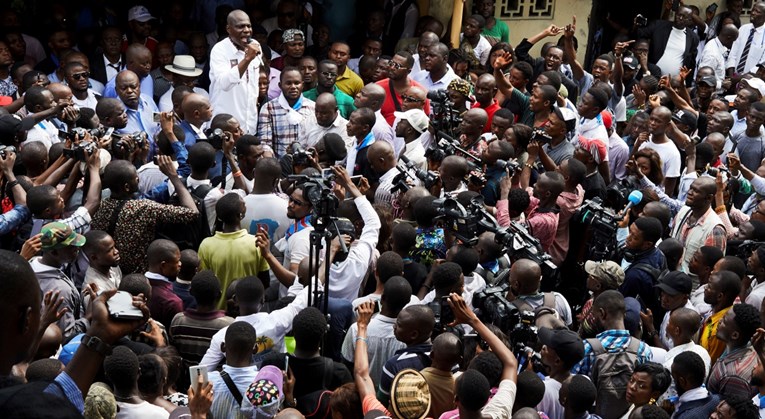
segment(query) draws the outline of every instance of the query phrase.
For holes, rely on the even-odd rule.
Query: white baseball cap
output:
[[[144,23],[156,19],[151,14],[147,8],[141,5],[130,8],[128,14],[128,21],[136,20],[136,21]]]
[[[748,86],[758,91],[762,97],[765,97],[765,81],[761,80],[760,78],[754,77],[752,78],[741,80],[747,82]]]
[[[418,109],[412,109],[405,112],[394,112],[394,116],[402,120],[407,120],[412,127],[418,132],[421,133],[425,132],[428,128],[430,120],[426,114],[422,110]]]

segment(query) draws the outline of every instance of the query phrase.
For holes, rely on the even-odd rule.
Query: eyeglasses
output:
[[[325,72],[321,72],[322,75],[326,77],[337,77],[338,75],[337,73],[333,72],[323,71]]]
[[[410,102],[417,103],[424,102],[424,99],[420,99],[416,97],[404,95],[401,95],[403,101],[406,102]]]
[[[402,65],[392,60],[388,62],[388,66],[396,70],[402,69],[403,68],[407,68]]]
[[[75,80],[80,80],[83,78],[89,78],[90,74],[89,72],[81,72],[83,73],[78,73],[72,74],[72,78]]]

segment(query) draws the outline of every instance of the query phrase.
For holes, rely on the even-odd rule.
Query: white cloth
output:
[[[213,402],[210,411],[212,417],[224,419],[236,419],[241,417],[239,406],[227,386],[219,371],[211,371],[208,375],[208,380],[213,386]],[[257,376],[258,370],[257,366],[239,367],[232,367],[228,365],[223,365],[223,370],[227,373],[240,393],[244,395],[247,389]]]
[[[256,234],[259,226],[264,228],[268,231],[272,244],[284,237],[285,232],[292,221],[287,216],[288,201],[277,195],[272,193],[270,194],[249,194],[244,199],[246,210],[245,215],[241,223],[242,228],[247,229],[250,234]]]
[[[384,365],[394,354],[398,350],[406,347],[405,343],[396,340],[393,329],[397,319],[378,314],[371,319],[367,328],[367,348],[369,367],[369,373],[377,389]],[[343,342],[341,352],[344,359],[352,363],[354,362],[354,354],[358,329],[357,323],[353,323],[347,333]]]
[[[275,243],[275,247],[283,253],[283,258],[282,265],[289,270],[292,264],[299,264],[304,258],[309,256],[310,250],[310,232],[313,231],[313,227],[307,227],[287,238],[283,237]],[[288,290],[283,284],[279,284],[279,298],[287,296]]]
[[[423,170],[427,170],[427,160],[425,156],[425,150],[422,144],[421,137],[415,140],[408,144],[405,144],[404,152],[403,155],[407,157],[410,161],[416,164],[419,168]]]
[[[696,310],[701,316],[703,318],[712,311],[712,307],[704,301],[704,292],[708,284],[704,284],[699,286],[696,290],[691,293],[690,301],[694,306]]]
[[[481,410],[481,413],[489,416],[493,419],[509,419],[512,415],[513,407],[517,391],[517,387],[514,381],[507,379],[500,381],[497,393],[492,398]]]
[[[755,70],[756,65],[763,61],[765,57],[765,24],[755,29],[752,23],[748,23],[742,25],[739,29],[739,34],[732,46],[727,61],[727,68],[732,68],[736,69],[741,57],[747,41],[752,30],[755,31],[751,44],[744,69],[744,74]]]
[[[323,127],[317,123],[313,124],[301,124],[298,142],[304,147],[312,147],[325,135],[331,133],[339,134],[338,135],[345,140],[346,149],[352,146],[354,139],[348,136],[346,128],[348,121],[344,118],[338,112],[337,117],[329,127]]]
[[[718,38],[716,36],[715,38],[707,42],[700,56],[699,64],[696,67],[699,68],[706,66],[710,67],[714,70],[717,80],[717,84],[716,88],[720,88],[722,80],[725,78],[726,62],[725,58],[729,52],[728,48],[722,45]]]
[[[430,71],[425,70],[421,70],[417,72],[412,72],[412,79],[419,83],[429,91],[446,90],[451,81],[459,77],[454,72],[450,66],[447,66],[447,72],[438,80],[433,80]]]
[[[116,419],[133,419],[137,418],[148,419],[165,419],[169,417],[169,412],[162,408],[163,407],[156,406],[145,401],[137,404],[123,402],[117,401],[118,411],[116,415]]]
[[[490,56],[490,51],[492,47],[488,40],[481,34],[477,45],[473,49],[473,51],[480,64],[483,65],[487,62]],[[464,35],[462,32],[460,35],[460,43],[464,42],[463,41]]]
[[[88,89],[87,97],[83,101],[74,96],[71,98],[73,103],[79,108],[89,108],[95,110],[98,100],[95,93],[92,89]]]
[[[746,303],[752,305],[756,308],[760,309],[762,302],[765,297],[765,282],[761,283],[758,283],[753,286],[752,290],[746,299]]]
[[[251,324],[255,329],[258,335],[258,348],[262,348],[258,354],[254,354],[255,360],[260,356],[273,352],[285,352],[284,336],[291,329],[294,318],[300,311],[306,307],[307,301],[308,288],[304,288],[297,282],[290,289],[290,293],[294,291],[296,298],[284,308],[267,313],[262,312],[236,317],[234,321],[244,321]],[[225,356],[221,349],[221,343],[225,342],[225,337],[228,326],[217,331],[211,339],[210,346],[199,364],[201,366],[207,366],[210,371],[215,370]]]
[[[686,29],[678,29],[673,27],[670,33],[664,53],[656,64],[662,71],[662,75],[677,75],[682,66],[686,43]]]
[[[172,95],[174,90],[174,86],[170,86],[169,90],[162,95],[159,100],[158,107],[161,112],[170,112],[173,110]],[[199,87],[194,87],[193,92],[199,94],[209,99],[209,95],[207,91]],[[214,109],[215,113],[218,114],[217,109]]]
[[[537,405],[536,410],[545,412],[550,419],[564,419],[564,408],[559,401],[559,393],[561,386],[560,382],[548,376],[544,379],[545,391],[542,401]]]
[[[34,127],[27,132],[27,137],[25,143],[22,144],[22,149],[24,144],[32,142],[42,142],[48,151],[53,144],[61,142],[58,136],[58,130],[54,124],[47,120],[43,120],[35,125]]]
[[[399,173],[398,168],[393,167],[379,178],[379,183],[374,195],[374,203],[379,205],[380,204],[384,205],[392,209],[392,204],[394,197],[390,190],[394,187],[393,180]]]
[[[669,311],[665,313],[662,321],[659,333],[660,334],[660,338],[665,347],[671,350],[674,346],[672,339],[667,332],[667,328],[668,324],[672,311]],[[695,307],[690,300],[687,300],[683,308],[693,309],[691,310],[697,311]]]
[[[752,399],[753,403],[757,406],[758,406],[760,419],[765,419],[765,408],[759,408],[760,402],[760,397],[761,397],[759,393],[757,393]]]
[[[106,56],[102,54],[102,57],[104,64],[106,75],[106,80],[107,82],[111,80],[116,77],[119,72],[125,69],[125,64],[121,57],[118,62],[113,64],[118,65],[119,71],[110,65],[111,63]]]
[[[375,123],[372,128],[372,132],[376,141],[381,140],[386,141],[394,147],[394,151],[396,148],[395,133],[392,127],[387,122],[385,118],[379,110],[375,113],[376,119]]]
[[[259,69],[262,63],[260,57],[253,59],[241,77],[237,65],[245,56],[244,51],[238,49],[228,37],[212,47],[210,55],[210,99],[216,113],[228,113],[236,117],[245,133],[255,134],[257,130],[258,109],[257,100],[259,93],[258,83],[259,79]]]
[[[658,144],[653,142],[652,138],[644,143],[639,149],[648,148],[655,150],[658,153],[662,160],[664,176],[670,178],[675,178],[680,176],[681,164],[681,156],[679,151],[673,142],[669,139],[664,143]]]
[[[351,301],[358,297],[360,286],[370,267],[379,236],[381,225],[380,219],[372,206],[364,195],[354,199],[357,209],[363,220],[364,224],[360,237],[349,246],[349,253],[345,260],[339,263],[334,263],[330,266],[329,297],[345,299]]]
[[[160,170],[158,165],[152,161],[151,161],[138,168],[137,172],[139,179],[139,192],[146,194],[160,184],[164,182],[168,179]],[[177,171],[178,165],[177,161],[172,161]]]
[[[689,351],[698,354],[704,363],[705,369],[705,376],[708,376],[711,368],[711,358],[706,349],[692,341],[688,343],[676,346],[668,351],[662,365],[666,368],[671,371],[672,364],[675,357],[681,353]],[[657,405],[661,405],[665,399],[677,396],[677,392],[674,380],[672,380],[670,387],[665,393],[661,395],[657,401]]]
[[[599,114],[596,118],[590,119],[581,119],[578,124],[576,134],[589,139],[597,139],[607,146],[609,144],[608,137],[608,133],[602,121],[602,119]]]

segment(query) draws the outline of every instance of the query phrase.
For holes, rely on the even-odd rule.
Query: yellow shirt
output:
[[[699,345],[705,348],[709,354],[711,359],[711,365],[714,365],[716,361],[723,353],[726,347],[726,343],[716,338],[716,334],[719,323],[732,306],[711,315],[704,321],[704,325],[701,331]]]
[[[232,233],[215,232],[216,234],[203,240],[198,251],[201,270],[209,269],[213,271],[220,281],[222,294],[218,304],[218,309],[225,309],[226,299],[226,290],[232,281],[249,276],[255,276],[264,271],[268,271],[269,267],[256,244],[255,236],[248,234],[247,230],[243,229]]]
[[[356,94],[359,93],[364,86],[362,79],[354,72],[346,66],[345,70],[343,74],[337,76],[335,86],[343,92],[347,94],[353,98],[355,98]]]

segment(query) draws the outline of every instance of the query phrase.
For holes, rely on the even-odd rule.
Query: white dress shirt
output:
[[[427,160],[425,156],[425,150],[420,139],[419,138],[405,145],[404,152],[403,154],[420,169],[427,170]]]
[[[447,67],[447,72],[438,80],[433,81],[430,71],[422,70],[416,73],[412,72],[412,79],[419,83],[429,91],[446,90],[451,81],[459,77],[454,72],[451,67]]]
[[[717,88],[720,88],[721,82],[725,77],[726,63],[726,59],[729,53],[729,49],[721,44],[718,38],[715,38],[707,42],[701,54],[697,69],[706,66],[710,67],[714,70],[717,81]]]
[[[346,150],[353,145],[354,139],[348,136],[346,128],[348,121],[338,113],[336,118],[330,126],[324,127],[317,123],[313,124],[301,124],[298,141],[303,147],[312,147],[325,135],[331,133],[338,134],[345,142]]]
[[[245,133],[253,134],[257,132],[258,109],[257,104],[257,99],[259,95],[259,69],[262,63],[261,57],[254,58],[242,76],[239,72],[238,63],[244,59],[245,53],[237,48],[228,36],[212,48],[210,55],[210,99],[216,113],[227,113],[233,115],[239,122]]]
[[[345,299],[351,301],[358,297],[360,286],[368,271],[377,245],[381,224],[380,220],[371,204],[363,195],[354,199],[357,208],[364,222],[364,226],[360,237],[349,246],[349,253],[345,260],[339,263],[333,263],[330,268],[329,285],[329,297]]]
[[[173,110],[172,95],[174,88],[173,86],[170,86],[169,90],[161,96],[158,105],[160,112],[170,112]],[[199,87],[194,87],[193,92],[199,94],[209,99],[209,95],[207,91]],[[217,110],[215,110],[217,115]]]
[[[752,23],[747,23],[740,27],[738,37],[732,46],[727,61],[727,68],[736,68],[739,62],[751,31],[754,29],[755,33],[752,40],[744,69],[744,73],[755,70],[755,66],[761,62],[765,56],[765,24],[755,29]]]
[[[125,66],[121,58],[118,62],[113,64],[118,68],[112,67],[112,64],[105,55],[102,54],[102,56],[105,68],[106,76],[106,80],[107,82],[115,78],[117,74],[125,69]]]
[[[48,151],[53,144],[61,142],[58,136],[58,130],[54,124],[47,120],[43,120],[35,125],[33,128],[28,131],[25,143],[35,142],[35,141],[43,143]]]

